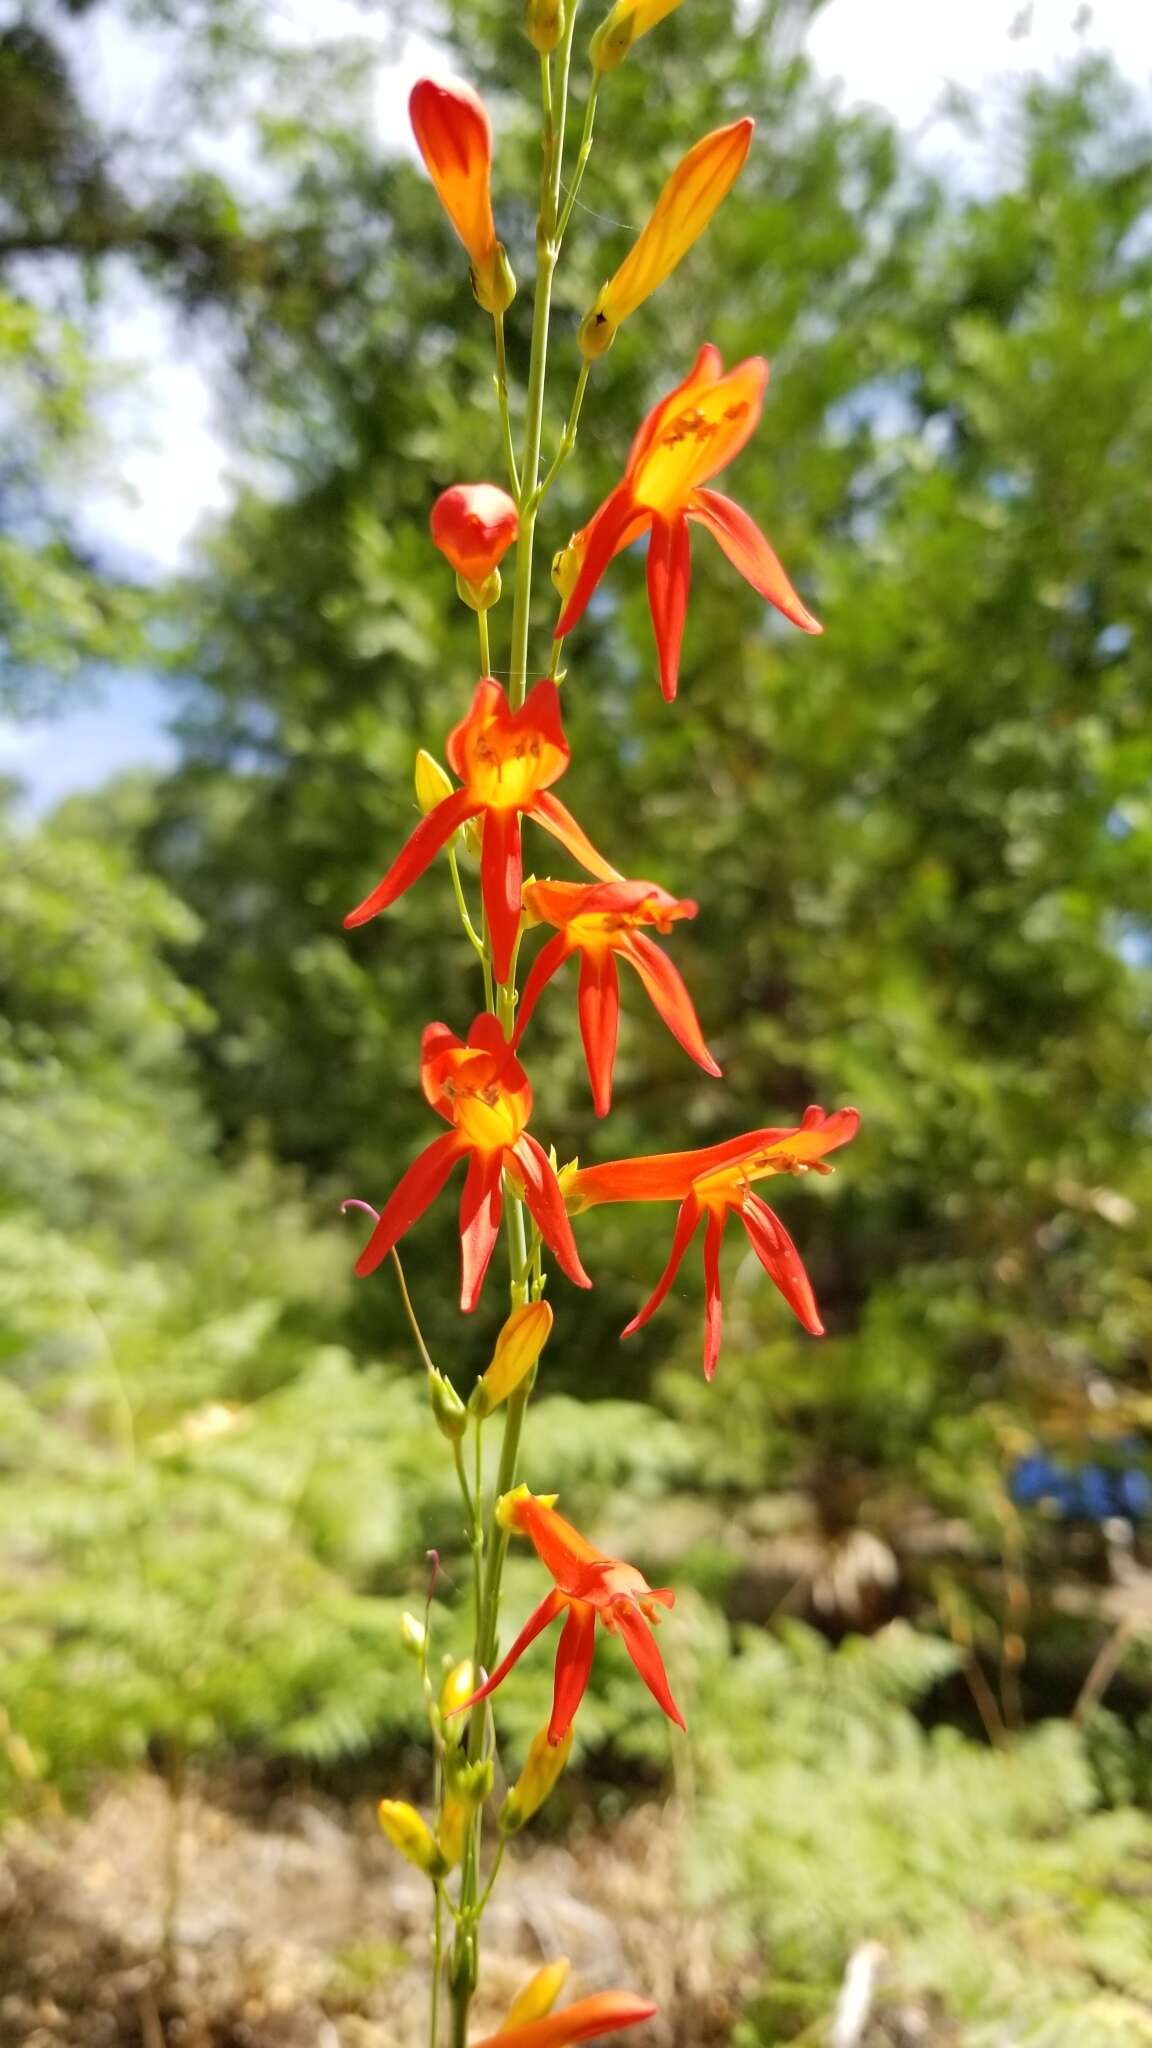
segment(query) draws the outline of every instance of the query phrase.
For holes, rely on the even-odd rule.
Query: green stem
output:
[[[591,151],[593,139],[593,128],[601,74],[594,72],[586,106],[583,130],[572,182],[568,190],[565,206],[559,222],[557,240],[562,241],[568,226]]]
[[[478,624],[480,648],[481,670],[482,675],[489,676],[491,668],[488,621],[486,611],[482,610],[476,614]]]
[[[582,364],[572,405],[555,457],[536,493],[536,504],[540,504],[551,487],[558,473],[571,454],[575,446],[580,415],[591,369],[591,361],[586,359]]]
[[[430,1373],[436,1370],[434,1363],[427,1348],[409,1293],[401,1261],[397,1251],[394,1247],[391,1255],[401,1293],[404,1309],[425,1369]]]
[[[439,2030],[439,2007],[441,1982],[443,1971],[443,1914],[444,1900],[442,1888],[438,1883],[435,1888],[433,1951],[433,1977],[431,1994],[429,2038],[429,2048],[438,2048]]]

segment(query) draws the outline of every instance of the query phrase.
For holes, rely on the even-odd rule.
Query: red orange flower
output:
[[[544,986],[573,952],[580,952],[579,1019],[596,1114],[608,1113],[619,1020],[619,985],[616,954],[631,963],[658,1012],[682,1048],[707,1072],[717,1077],[722,1072],[706,1046],[691,998],[677,969],[643,931],[645,925],[666,934],[675,920],[694,917],[698,906],[690,899],[676,899],[654,884],[640,879],[591,884],[532,882],[524,889],[524,905],[531,917],[557,926],[556,936],[547,942],[534,963],[521,999],[514,1042],[517,1046]]]
[[[676,697],[681,644],[690,583],[689,520],[708,529],[744,579],[795,624],[813,635],[824,630],[797,595],[765,536],[740,505],[704,485],[745,446],[759,420],[770,367],[763,358],[749,358],[724,376],[719,351],[705,343],[687,379],[653,408],[634,439],[622,479],[571,544],[580,567],[555,631],[559,638],[577,623],[612,557],[651,528],[647,570],[649,601],[659,656],[661,688],[668,702]]]
[[[471,2048],[563,2048],[643,2022],[653,2017],[658,2009],[655,2004],[626,1991],[615,1990],[596,1993],[575,2001],[568,2007],[531,2021],[510,2025],[474,2044]]]
[[[548,1726],[548,1742],[558,1745],[566,1736],[587,1686],[592,1667],[597,1616],[608,1632],[619,1634],[642,1679],[667,1716],[682,1728],[686,1725],[672,1694],[650,1624],[657,1622],[656,1606],[673,1607],[675,1595],[667,1588],[650,1588],[637,1568],[610,1557],[593,1546],[547,1502],[522,1487],[503,1497],[496,1510],[502,1525],[527,1534],[556,1584],[535,1610],[494,1672],[465,1705],[470,1707],[492,1694],[536,1637],[566,1610],[568,1615],[558,1644],[552,1714]]]
[[[461,80],[419,79],[409,97],[409,113],[415,139],[445,212],[469,256],[476,298],[488,311],[502,311],[511,302],[515,287],[502,245],[497,240],[490,195],[492,136],[488,113],[476,92]]]
[[[459,576],[468,584],[479,585],[493,572],[518,533],[518,510],[510,495],[495,485],[481,484],[456,484],[440,494],[432,508],[429,524],[433,541]]]
[[[426,869],[457,828],[471,818],[482,817],[481,882],[497,980],[507,980],[520,924],[522,884],[521,813],[533,816],[592,874],[603,880],[620,880],[617,871],[598,853],[566,807],[550,793],[550,786],[565,772],[570,756],[561,721],[558,694],[553,681],[537,682],[518,711],[512,712],[502,685],[489,676],[478,683],[469,712],[447,739],[448,761],[463,784],[437,804],[415,828],[393,864],[372,892],[343,921],[348,928],[364,924],[395,901]]]
[[[476,1306],[498,1234],[503,1206],[502,1175],[507,1172],[521,1193],[546,1242],[569,1277],[582,1288],[592,1284],[581,1264],[556,1176],[546,1153],[525,1128],[532,1109],[532,1088],[493,1015],[477,1016],[463,1042],[441,1022],[426,1026],[421,1043],[421,1086],[428,1102],[453,1128],[434,1141],[410,1165],[382,1210],[355,1270],[360,1277],[370,1275],[436,1198],[459,1160],[467,1156],[469,1163],[461,1200],[462,1285],[461,1308],[468,1313]]]
[[[828,1173],[823,1155],[855,1137],[860,1115],[847,1107],[829,1114],[811,1105],[797,1128],[766,1128],[701,1150],[612,1162],[576,1171],[567,1181],[566,1196],[576,1212],[597,1203],[644,1200],[678,1200],[680,1205],[669,1261],[651,1297],[622,1333],[625,1338],[643,1326],[665,1299],[700,1221],[706,1219],[704,1254],[706,1285],[704,1373],[711,1380],[719,1354],[722,1325],[719,1254],[728,1213],[738,1213],[756,1256],[804,1327],[813,1335],[824,1334],[815,1299],[800,1256],[778,1217],[752,1189],[753,1181],[777,1174]]]

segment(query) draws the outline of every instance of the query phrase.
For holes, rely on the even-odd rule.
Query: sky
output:
[[[1152,0],[962,0],[830,0],[809,29],[808,51],[821,74],[839,81],[846,100],[877,104],[899,123],[920,153],[953,176],[972,176],[977,167],[956,157],[955,137],[935,111],[950,84],[998,99],[1027,73],[1050,74],[1086,48],[1107,49],[1134,84],[1152,94]],[[90,489],[81,509],[87,538],[142,573],[159,577],[188,561],[198,530],[227,508],[230,491],[227,439],[215,409],[211,344],[194,344],[156,299],[125,278],[104,315],[102,347],[120,374],[104,420],[116,455],[116,477]],[[33,810],[42,810],[72,789],[95,786],[119,766],[168,762],[173,751],[165,729],[168,699],[145,675],[121,677],[83,707],[48,726],[0,726],[0,772],[21,776]],[[397,33],[385,7],[374,16],[346,0],[268,0],[285,41],[306,44],[343,28],[358,36],[374,26],[382,49],[373,104],[381,142],[392,147],[410,148],[404,113],[409,84],[429,63],[429,45]],[[98,21],[83,26],[83,77],[93,112],[104,121],[127,121],[163,95],[163,73],[146,41]]]

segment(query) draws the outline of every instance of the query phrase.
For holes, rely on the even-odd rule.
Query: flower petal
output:
[[[663,1661],[654,1634],[637,1607],[625,1600],[613,1604],[613,1619],[634,1666],[658,1704],[669,1718],[682,1729],[686,1728],[684,1717],[672,1694]]]
[[[627,1337],[645,1325],[666,1297],[698,1225],[702,1212],[696,1196],[689,1190],[679,1210],[672,1245],[666,1266],[649,1300],[622,1332],[622,1337]]]
[[[511,1150],[523,1177],[527,1205],[545,1241],[567,1275],[578,1286],[590,1288],[593,1283],[582,1266],[563,1198],[555,1172],[546,1154],[529,1132],[524,1132]]]
[[[343,919],[344,928],[355,928],[369,921],[395,901],[425,871],[456,829],[477,813],[480,807],[466,789],[458,789],[444,799],[418,823],[388,871],[366,898]]]
[[[490,932],[495,979],[501,982],[508,980],[520,924],[522,881],[521,831],[519,811],[488,809],[484,815],[481,867],[481,889]]]
[[[557,1589],[553,1587],[530,1616],[508,1651],[489,1678],[466,1700],[452,1710],[452,1714],[464,1712],[487,1698],[502,1682],[519,1659],[536,1638],[554,1621],[568,1603]]]
[[[475,1152],[471,1158],[461,1197],[460,1220],[462,1255],[462,1280],[460,1304],[463,1312],[471,1313],[476,1307],[499,1232],[503,1204],[502,1189],[502,1156],[500,1152],[486,1153]]]
[[[678,513],[670,518],[654,517],[647,556],[647,584],[650,608],[658,652],[661,689],[666,702],[673,702],[677,694],[679,662],[691,577],[690,540],[686,518]]]
[[[579,1022],[596,1115],[605,1116],[611,1107],[612,1078],[619,1026],[619,978],[611,951],[597,947],[582,951],[578,995]]]
[[[518,1047],[523,1033],[544,988],[568,956],[571,948],[565,932],[556,933],[542,948],[534,961],[518,1003],[515,1030],[512,1042],[513,1049]]]
[[[409,1166],[383,1208],[368,1243],[356,1262],[354,1270],[359,1277],[368,1277],[392,1250],[398,1241],[431,1204],[442,1189],[463,1149],[459,1136],[453,1131],[440,1134]]]
[[[763,533],[743,508],[722,494],[706,488],[693,491],[686,516],[707,528],[731,562],[748,583],[792,622],[809,634],[820,635],[824,627],[806,607],[791,584],[779,560]]]
[[[575,584],[556,626],[554,637],[559,638],[568,633],[580,619],[609,562],[628,540],[638,537],[647,525],[647,514],[635,504],[629,484],[625,481],[617,485],[596,511],[582,532],[583,556]]]
[[[570,2044],[581,2042],[643,2022],[654,2016],[658,2008],[651,2002],[622,1991],[606,1991],[592,1994],[542,2018],[522,2024],[502,2027],[497,2033],[473,2044],[473,2048],[570,2048]]]
[[[718,1078],[722,1070],[709,1051],[689,992],[677,968],[654,942],[642,932],[632,932],[618,950],[628,959],[638,974],[651,1002],[677,1042],[704,1071]]]
[[[824,1331],[810,1281],[796,1247],[774,1211],[750,1189],[745,1196],[741,1218],[756,1256],[802,1324],[814,1336],[824,1335]]]
[[[560,1744],[567,1734],[585,1692],[592,1668],[595,1643],[595,1609],[584,1602],[572,1602],[557,1650],[553,1704],[548,1729],[548,1741],[554,1745]]]
[[[704,1265],[706,1288],[705,1340],[704,1349],[704,1372],[706,1380],[711,1381],[714,1375],[719,1353],[722,1330],[722,1306],[720,1276],[720,1252],[726,1220],[726,1210],[709,1210],[704,1246]]]
[[[586,870],[601,880],[613,882],[625,879],[597,850],[566,806],[549,791],[540,791],[530,807],[530,816],[561,843]]]

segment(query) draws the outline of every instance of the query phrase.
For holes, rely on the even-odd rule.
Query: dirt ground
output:
[[[311,1794],[283,1794],[265,1811],[248,1811],[237,1798],[194,1788],[184,1799],[174,1977],[161,1967],[170,1832],[168,1799],[159,1780],[142,1774],[109,1788],[86,1818],[14,1829],[0,1851],[0,2048],[306,2048],[411,2048],[426,2040],[428,1894],[426,1884],[381,1838],[369,1802],[350,1808]],[[520,1984],[545,1957],[570,1956],[574,1992],[619,1984],[653,1995],[677,2022],[657,2021],[647,2035],[648,2048],[714,2048],[725,2039],[737,2008],[737,1986],[717,1981],[708,1926],[688,1920],[678,1904],[674,1825],[654,1805],[630,1816],[606,1839],[592,1832],[568,1846],[520,1847],[510,1854],[487,1919],[482,1991],[474,2008],[478,2034],[495,2025]]]

